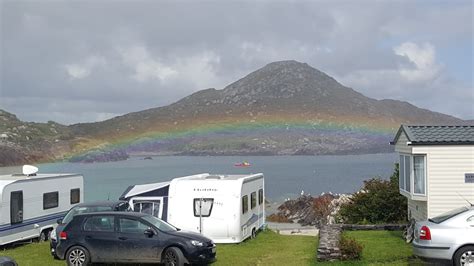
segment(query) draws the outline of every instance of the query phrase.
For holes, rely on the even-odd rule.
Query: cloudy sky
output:
[[[474,119],[473,50],[473,1],[321,1],[177,1],[35,1],[1,0],[0,108],[16,114],[21,120],[42,122],[52,120],[65,124],[102,120],[126,113],[169,104],[193,92],[210,87],[220,89],[249,73],[273,61],[293,59],[306,63],[334,77],[343,84],[374,98],[389,98],[407,101],[421,107],[467,119]]]

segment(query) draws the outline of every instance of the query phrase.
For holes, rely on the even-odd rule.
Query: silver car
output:
[[[467,265],[474,266],[474,206],[469,207],[463,207],[430,219],[427,221],[417,222],[415,228],[415,236],[413,242],[413,250],[415,255],[427,259],[436,259],[449,261],[455,265]]]

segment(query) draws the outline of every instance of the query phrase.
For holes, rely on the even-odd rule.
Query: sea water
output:
[[[392,174],[397,157],[393,152],[389,154],[348,155],[320,156],[156,156],[146,160],[142,157],[132,157],[125,161],[101,163],[72,163],[64,162],[41,164],[37,165],[40,173],[79,173],[84,176],[86,201],[110,199],[117,199],[130,185],[168,181],[172,178],[201,173],[228,174],[239,174],[264,173],[265,181],[266,197],[270,200],[279,202],[289,198],[294,198],[301,194],[319,195],[323,192],[342,193],[351,193],[357,191],[363,184],[363,180],[375,177],[386,179]],[[21,167],[0,167],[0,174],[21,173]],[[233,165],[245,161],[250,163],[250,167],[237,167]]]

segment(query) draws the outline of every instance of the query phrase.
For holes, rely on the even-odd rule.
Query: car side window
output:
[[[151,227],[147,225],[139,221],[139,220],[127,218],[119,218],[119,224],[120,226],[119,231],[122,233],[142,233],[147,229]]]
[[[83,230],[85,231],[106,232],[113,232],[114,230],[114,216],[94,216],[87,218],[87,219],[84,223]]]

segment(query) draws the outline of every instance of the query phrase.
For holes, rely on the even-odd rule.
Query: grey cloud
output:
[[[406,100],[430,109],[469,118],[474,116],[472,109],[455,104],[444,104],[439,99],[452,102],[471,97],[472,84],[450,79],[449,66],[444,66],[439,76],[420,83],[408,82],[399,76],[400,66],[412,67],[414,63],[394,53],[393,48],[408,41],[421,45],[427,41],[438,50],[450,43],[469,41],[472,36],[472,24],[464,21],[472,16],[472,4],[468,2],[452,4],[438,3],[385,2],[365,1],[354,4],[342,2],[260,2],[234,1],[223,3],[210,1],[188,2],[140,1],[52,1],[42,2],[20,1],[2,1],[2,29],[0,107],[17,114],[23,119],[38,121],[56,120],[63,123],[94,121],[129,112],[168,104],[195,91],[210,87],[221,88],[248,73],[272,61],[290,59],[305,62],[339,79],[344,85],[355,88],[370,97]],[[143,47],[146,55],[134,61],[125,61],[123,51],[129,51],[135,47]],[[446,91],[457,91],[446,96]],[[436,63],[442,65],[437,56]]]

